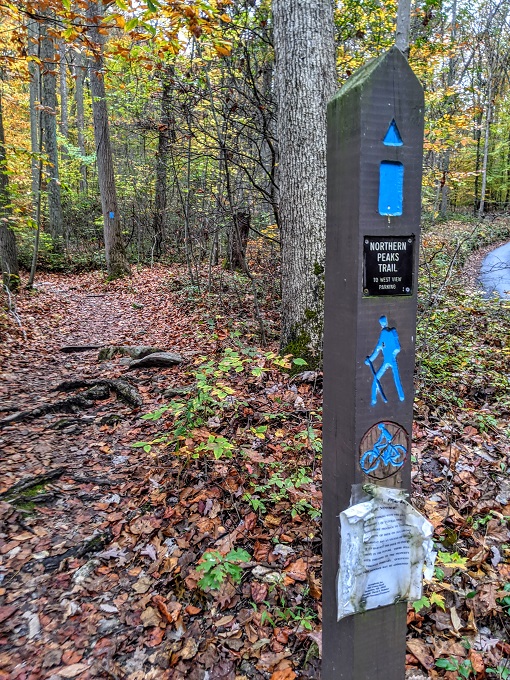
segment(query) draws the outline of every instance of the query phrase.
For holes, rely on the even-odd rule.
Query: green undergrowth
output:
[[[282,357],[274,352],[261,352],[240,344],[235,348],[226,348],[222,354],[213,359],[202,356],[196,359],[196,367],[189,373],[193,383],[188,393],[169,402],[142,416],[143,421],[158,422],[158,430],[155,435],[131,444],[135,448],[141,448],[158,462],[170,455],[190,466],[195,462],[201,466],[228,459],[247,463],[248,474],[243,499],[250,508],[262,516],[277,507],[293,519],[304,514],[313,520],[320,518],[320,504],[309,499],[309,485],[314,483],[314,464],[322,449],[320,433],[320,414],[316,411],[302,411],[297,415],[294,406],[297,391],[287,391],[290,367],[306,367],[305,360],[287,355]],[[264,400],[268,389],[270,394],[266,410],[254,411],[252,400],[262,393]]]
[[[510,346],[509,341],[510,303],[495,297],[488,298],[462,275],[462,265],[477,246],[479,237],[485,245],[489,225],[483,224],[475,227],[471,224],[454,223],[449,232],[443,224],[438,232],[424,234],[422,261],[420,269],[417,339],[417,397],[443,414],[453,408],[469,408],[473,413],[473,424],[482,431],[503,425],[510,408],[509,374],[510,370]],[[493,239],[497,241],[509,229],[506,221],[491,232]]]

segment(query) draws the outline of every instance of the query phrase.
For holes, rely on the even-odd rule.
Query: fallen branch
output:
[[[112,540],[112,532],[108,529],[94,537],[87,540],[80,544],[69,549],[61,554],[47,557],[42,560],[32,560],[23,567],[22,571],[31,571],[34,565],[38,563],[42,563],[46,572],[58,570],[62,562],[70,558],[80,558],[91,553],[99,552],[105,548],[108,543]]]
[[[103,347],[103,345],[99,345],[93,344],[95,345],[87,345],[65,346],[60,348],[60,351],[64,353],[76,353],[99,349]]]

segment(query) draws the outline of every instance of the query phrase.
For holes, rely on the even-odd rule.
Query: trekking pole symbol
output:
[[[389,403],[381,384],[381,379],[388,369],[391,369],[395,385],[400,401],[404,401],[405,397],[401,382],[397,360],[397,356],[400,351],[400,346],[398,334],[396,328],[389,328],[386,316],[381,316],[379,320],[382,329],[375,348],[371,355],[366,357],[365,364],[370,367],[373,377],[371,397],[371,405],[375,407],[379,393],[384,403]],[[379,368],[376,370],[373,363],[381,352],[382,358],[382,362]]]

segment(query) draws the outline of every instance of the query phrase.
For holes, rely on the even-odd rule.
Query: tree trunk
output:
[[[41,113],[43,126],[43,149],[47,155],[48,169],[47,187],[48,197],[48,219],[49,231],[55,242],[59,241],[63,234],[63,219],[61,201],[61,195],[59,179],[57,135],[56,114],[57,103],[56,92],[56,74],[55,47],[53,38],[48,36],[46,24],[40,23],[41,37],[40,54],[43,65],[41,102],[44,108]]]
[[[246,256],[246,252],[248,241],[250,226],[250,220],[251,216],[248,211],[237,210],[233,216],[233,223],[229,235],[229,263],[231,269],[245,272],[247,271]]]
[[[443,181],[441,189],[441,199],[440,214],[442,218],[446,218],[448,209],[449,180],[451,151],[449,148],[445,150],[443,157]],[[452,4],[451,35],[451,50],[456,49],[457,33],[457,0],[454,0]],[[449,91],[453,87],[455,80],[456,61],[452,54],[449,59],[449,63],[447,81],[447,86]],[[456,108],[456,99],[455,95],[448,95],[451,102],[450,109],[452,113]]]
[[[95,55],[91,60],[89,72],[92,100],[94,131],[99,185],[104,223],[104,231],[105,251],[108,276],[112,279],[130,274],[130,268],[127,260],[124,246],[117,202],[112,152],[110,139],[105,87],[102,69],[103,63],[102,50],[103,38],[97,29],[93,28],[90,33],[91,37],[97,48]],[[97,26],[101,19],[103,6],[91,2],[87,14],[89,19],[93,25]]]
[[[486,122],[484,136],[484,144],[482,165],[481,174],[481,178],[480,201],[478,209],[478,217],[481,218],[484,214],[487,180],[488,159],[489,153],[490,128],[492,120],[492,109],[493,105],[492,98],[492,73],[489,73],[489,80],[487,100]]]
[[[31,60],[28,64],[30,76],[29,92],[30,104],[30,123],[31,145],[31,177],[32,197],[34,209],[33,215],[35,220],[37,208],[39,185],[39,169],[40,163],[37,156],[40,152],[40,141],[39,137],[40,125],[40,112],[36,107],[37,103],[40,102],[40,70],[38,64]],[[39,58],[40,49],[39,36],[39,23],[31,18],[28,22],[28,47],[27,51],[29,55]]]
[[[2,101],[0,92],[0,263],[2,275],[2,283],[10,289],[18,288],[19,282],[19,274],[17,252],[15,236],[9,224],[10,219],[12,215],[8,182],[7,165],[4,128],[3,121]]]
[[[397,17],[397,21],[395,41],[396,46],[407,58],[409,55],[409,39],[410,29],[411,7],[411,0],[398,0]]]
[[[84,130],[85,125],[84,106],[84,83],[86,71],[86,66],[84,66],[84,59],[81,53],[77,52],[74,57],[75,85],[76,121],[78,147],[82,156],[86,156],[86,152]],[[79,193],[86,194],[88,189],[87,174],[87,166],[82,162],[80,170]]]
[[[273,11],[275,62],[275,86],[278,108],[277,131],[280,159],[278,169],[279,205],[282,251],[282,315],[281,350],[318,359],[321,351],[323,327],[323,284],[326,212],[326,108],[329,97],[334,93],[336,82],[333,13],[333,6],[330,0],[273,0]]]
[[[175,139],[175,131],[173,125],[171,109],[172,82],[174,74],[174,67],[168,67],[162,70],[161,81],[162,88],[161,97],[161,117],[158,138],[158,148],[156,160],[155,206],[153,223],[154,239],[154,256],[157,258],[161,257],[165,230],[165,218],[167,199],[167,169],[169,158],[170,145]]]
[[[59,79],[60,101],[60,131],[63,138],[67,141],[69,130],[68,105],[67,69],[66,45],[64,41],[59,41],[59,54],[60,58],[59,65]],[[67,149],[64,148],[62,156],[66,155]]]

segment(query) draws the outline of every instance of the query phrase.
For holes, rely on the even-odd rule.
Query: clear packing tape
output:
[[[423,578],[428,579],[432,577],[436,554],[433,549],[433,526],[408,503],[405,490],[367,484],[354,487],[350,507],[340,514],[340,555],[337,582],[337,620],[353,614],[407,600],[414,601],[421,598]]]

